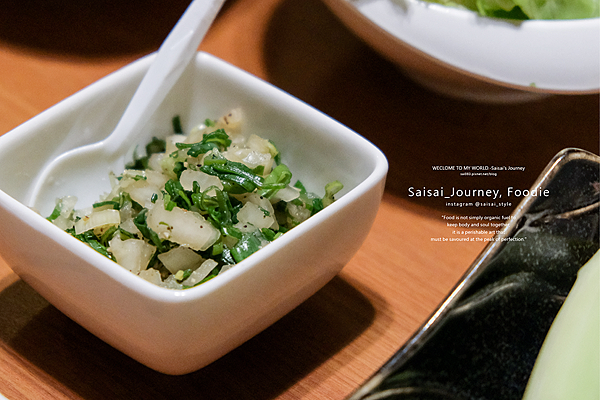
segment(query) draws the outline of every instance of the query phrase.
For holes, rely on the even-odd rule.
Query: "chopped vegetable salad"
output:
[[[241,110],[236,109],[217,120],[208,119],[184,135],[179,116],[173,117],[173,134],[165,139],[155,138],[147,145],[143,157],[136,154],[121,175],[110,174],[112,190],[90,207],[76,210],[76,196],[58,198],[53,212],[47,219],[131,272],[159,286],[174,289],[186,289],[200,284],[224,272],[332,203],[343,186],[338,180],[325,184],[323,197],[308,192],[300,181],[292,182],[292,172],[281,161],[281,155],[273,142],[253,134],[248,136],[242,134],[241,127],[243,118]]]

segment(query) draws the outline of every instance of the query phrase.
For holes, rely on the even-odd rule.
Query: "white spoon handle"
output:
[[[160,47],[155,58],[136,91],[115,129],[104,141],[105,149],[108,154],[113,154],[123,148],[127,149],[135,143],[143,126],[157,109],[180,76],[185,68],[195,56],[198,47],[225,0],[194,0],[188,7],[185,12]]]

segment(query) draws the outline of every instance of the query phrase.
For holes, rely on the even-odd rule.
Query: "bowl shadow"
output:
[[[323,288],[273,325],[244,344],[201,370],[183,376],[170,376],[151,370],[105,343],[68,318],[45,300],[23,281],[19,280],[0,292],[0,340],[2,345],[51,377],[67,389],[86,399],[170,398],[268,399],[277,397],[347,345],[373,323],[376,311],[369,300],[342,278],[336,277]]]
[[[400,197],[433,209],[446,209],[445,199],[410,196],[409,189],[437,189],[444,187],[447,194],[452,188],[493,189],[507,193],[507,188],[528,189],[555,154],[566,147],[576,147],[598,154],[598,134],[600,130],[599,95],[555,95],[529,102],[506,104],[491,104],[470,102],[440,95],[420,86],[404,75],[396,65],[381,56],[348,30],[321,0],[292,1],[283,0],[273,15],[265,41],[264,55],[269,81],[315,107],[369,139],[385,153],[390,165],[386,190]],[[525,167],[525,169],[497,171],[495,176],[463,176],[457,167],[496,167]],[[442,171],[434,170],[436,166],[454,166],[453,170]],[[511,209],[496,211],[507,215],[520,199],[513,199]],[[458,213],[470,213],[473,209],[452,209]]]
[[[89,59],[127,56],[151,52],[158,48],[190,3],[190,0],[161,0],[150,2],[139,0],[120,1],[116,0],[82,1],[36,0],[24,2],[17,0],[5,0],[0,15],[0,41],[23,50],[43,53],[52,56]],[[230,5],[234,0],[230,0],[224,4],[224,9]]]

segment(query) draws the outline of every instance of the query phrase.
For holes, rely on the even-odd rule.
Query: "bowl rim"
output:
[[[407,48],[439,65],[488,83],[529,92],[563,94],[594,94],[600,92],[600,18],[561,20],[536,20],[516,21],[482,16],[473,11],[420,0],[324,0],[336,14],[349,13],[352,17],[351,28],[386,56],[397,62]],[[440,33],[452,32],[452,40],[440,40]],[[518,59],[517,68],[506,62]],[[536,73],[543,74],[543,80],[535,79]],[[489,37],[499,37],[495,42],[490,42]],[[514,43],[521,43],[519,48],[514,48]],[[582,35],[590,40],[581,40]]]

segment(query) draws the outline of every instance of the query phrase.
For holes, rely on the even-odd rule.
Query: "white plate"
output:
[[[517,97],[540,93],[581,94],[598,92],[600,87],[600,19],[565,20],[553,21],[532,20],[519,22],[482,17],[471,11],[413,0],[324,0],[332,10],[350,29],[385,56],[397,64],[416,80],[436,90],[460,97],[471,97],[476,100],[492,100],[500,94],[505,100],[509,99],[501,88],[518,89],[508,92]]]

